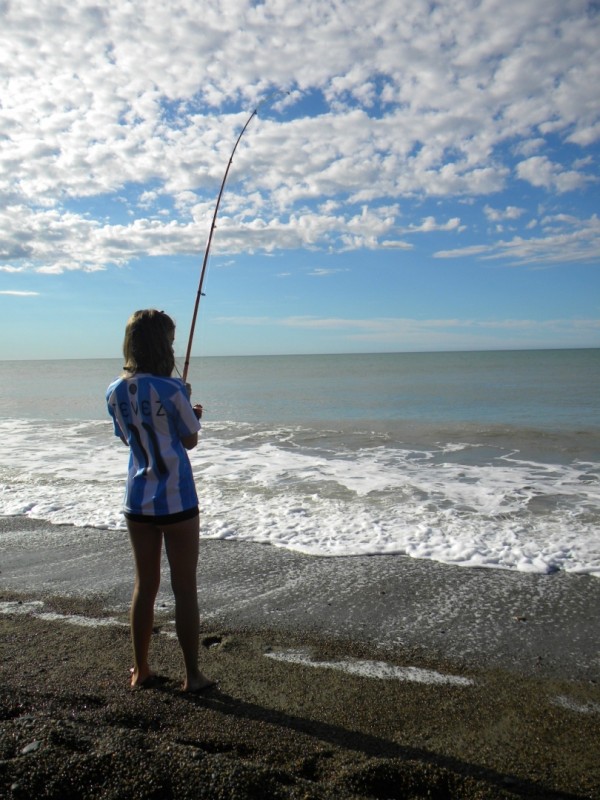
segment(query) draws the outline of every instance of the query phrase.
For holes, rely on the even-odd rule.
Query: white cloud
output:
[[[381,248],[385,249],[389,249],[410,250],[414,249],[414,245],[400,240],[382,240],[380,243]]]
[[[446,223],[438,223],[432,215],[422,220],[420,224],[414,224],[410,225],[407,231],[413,233],[422,232],[429,233],[435,231],[446,231],[459,230],[461,229],[460,220],[458,217],[449,219]]]
[[[315,268],[307,274],[315,277],[328,277],[337,274],[341,272],[347,272],[347,269],[337,268]]]
[[[484,341],[489,348],[513,346],[517,348],[542,346],[549,342],[570,342],[572,346],[589,346],[590,341],[595,341],[600,331],[600,320],[596,319],[463,319],[415,319],[399,317],[365,318],[323,317],[310,316],[274,317],[229,316],[217,318],[216,322],[227,326],[285,328],[302,330],[339,337],[358,346],[389,347],[400,347],[404,350],[433,348],[442,350],[461,349],[468,347],[480,348]]]
[[[399,220],[413,200],[485,197],[505,189],[514,175],[513,153],[519,153],[516,175],[531,185],[558,194],[584,189],[593,166],[582,157],[570,165],[544,155],[548,137],[561,137],[584,148],[600,139],[597,44],[598,20],[579,0],[457,0],[450,4],[432,4],[427,0],[267,1],[263,3],[178,0],[172,3],[115,0],[106,6],[91,6],[84,0],[41,5],[35,0],[4,4],[0,42],[5,80],[0,115],[0,256],[2,264],[54,273],[70,269],[97,270],[145,254],[198,252],[204,246],[209,215],[235,137],[255,103],[274,87],[291,90],[261,110],[237,152],[223,204],[216,248],[224,252],[255,252],[298,247],[336,249],[411,247],[399,238],[402,232],[460,231],[457,216],[438,224],[432,216]],[[85,200],[126,193],[133,221],[110,220],[86,207]],[[173,206],[171,223],[162,201]]]
[[[498,222],[504,220],[515,220],[520,218],[525,213],[525,209],[514,206],[508,206],[504,209],[496,209],[486,205],[484,209],[485,216],[491,221]]]
[[[448,250],[441,250],[434,253],[434,258],[456,258],[476,256],[488,253],[491,247],[487,245],[470,245],[465,247]]]
[[[600,255],[600,220],[596,214],[584,221],[572,216],[562,214],[547,217],[541,222],[542,234],[536,237],[526,238],[522,236],[516,236],[510,240],[503,240],[487,245],[480,245],[435,252],[434,258],[463,258],[467,256],[478,256],[487,260],[502,259],[514,264],[553,264],[578,261],[589,262],[597,261]]]
[[[11,290],[0,290],[0,295],[22,297],[39,296],[41,293],[33,291]]]
[[[526,139],[517,143],[513,148],[515,153],[519,156],[528,157],[532,155],[545,147],[545,139],[539,137],[530,139]]]
[[[585,175],[575,170],[563,169],[560,165],[553,163],[545,156],[534,156],[517,164],[517,174],[519,178],[526,181],[535,186],[553,190],[561,193],[574,190],[583,186],[587,179]]]

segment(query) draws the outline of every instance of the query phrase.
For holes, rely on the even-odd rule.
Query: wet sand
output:
[[[202,667],[220,682],[220,689],[194,697],[180,692],[181,668],[167,581],[160,594],[153,645],[154,667],[166,680],[156,689],[132,692],[127,688],[130,652],[126,607],[131,578],[127,562],[98,593],[71,580],[59,546],[34,551],[25,540],[3,549],[0,578],[2,657],[0,661],[0,796],[20,798],[467,798],[596,798],[600,796],[600,701],[598,635],[600,580],[561,574],[541,576],[459,568],[394,556],[356,559],[316,559],[257,545],[203,541],[199,578],[203,624]],[[99,558],[107,540],[84,530],[88,564]],[[11,518],[0,529],[34,530],[39,523]],[[463,680],[434,683],[403,679],[433,675]],[[373,662],[384,663],[388,678],[373,677]],[[371,666],[371,674],[350,674],[356,666]],[[306,660],[300,664],[288,659],[300,651]]]

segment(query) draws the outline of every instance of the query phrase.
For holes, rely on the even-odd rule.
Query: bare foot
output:
[[[135,668],[131,668],[130,671],[131,676],[130,685],[131,689],[146,688],[151,683],[153,678],[155,677],[149,670],[144,672],[135,670]]]
[[[184,692],[195,693],[200,693],[218,685],[216,681],[212,680],[201,673],[191,678],[186,679],[182,688]]]

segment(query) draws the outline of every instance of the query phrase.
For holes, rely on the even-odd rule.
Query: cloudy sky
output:
[[[581,0],[177,0],[111,0],[96,4],[82,0],[0,0],[0,358],[119,357],[125,319],[138,307],[159,307],[178,320],[177,353],[184,354],[202,260],[219,186],[237,136],[253,110],[259,107],[236,151],[218,216],[193,350],[195,355],[437,350],[600,346],[600,238],[598,160],[600,153],[600,3]]]

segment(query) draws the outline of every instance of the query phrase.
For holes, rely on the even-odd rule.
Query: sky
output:
[[[600,347],[600,91],[600,3],[575,0],[129,0],[104,1],[0,0],[0,359],[120,358],[124,326],[132,311],[149,306],[165,310],[177,321],[176,355],[185,354],[201,268],[219,189],[237,137],[256,108],[234,156],[218,212],[191,354],[222,355]]]

